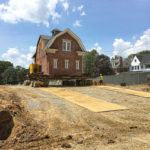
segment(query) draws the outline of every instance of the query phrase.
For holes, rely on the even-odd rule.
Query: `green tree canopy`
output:
[[[13,64],[11,62],[7,61],[0,61],[0,74],[1,74],[7,69],[10,67],[13,67]]]
[[[10,67],[13,67],[13,64],[11,62],[7,61],[0,61],[0,84],[4,83],[3,82],[2,73],[7,69]]]
[[[142,51],[141,51],[135,54],[137,55],[150,54],[150,50],[144,50]],[[131,54],[127,57],[130,59],[132,59],[134,54]]]
[[[150,50],[146,50],[136,53],[136,55],[149,54],[150,54]]]
[[[28,73],[28,69],[26,69],[20,66],[13,67],[13,64],[11,62],[7,61],[0,61],[0,84],[14,84],[23,83],[25,75],[29,74]]]
[[[88,52],[87,53],[83,58],[83,72],[86,74],[91,74],[91,69],[93,68],[96,58],[98,55],[97,51],[94,49],[92,51]]]
[[[95,61],[94,66],[92,69],[92,76],[99,76],[100,74],[105,75],[111,75],[115,74],[114,69],[113,71],[112,66],[110,62],[110,58],[107,56],[102,54],[102,55],[97,56]]]
[[[17,82],[17,72],[15,68],[11,67],[8,68],[2,73],[3,81],[5,84],[16,84]]]

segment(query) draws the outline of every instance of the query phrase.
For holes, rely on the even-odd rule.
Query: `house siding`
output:
[[[130,70],[131,71],[150,71],[150,67],[146,67],[146,64],[142,64],[138,58],[137,59],[137,55],[136,57],[135,55],[131,63]]]

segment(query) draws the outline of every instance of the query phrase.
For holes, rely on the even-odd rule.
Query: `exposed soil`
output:
[[[139,91],[150,92],[150,86],[147,84],[141,84],[137,85],[139,84],[131,85],[122,86],[115,84],[117,85],[112,84],[114,85],[110,84],[109,84],[107,85],[118,87],[130,89]]]
[[[128,108],[127,110],[95,113],[77,105],[70,102],[64,100],[56,96],[46,92],[42,91],[37,88],[34,88],[22,86],[0,86],[0,106],[2,110],[5,110],[10,113],[14,125],[12,126],[10,134],[6,139],[0,140],[0,149],[13,149],[17,150],[28,149],[35,149],[39,150],[52,149],[86,149],[121,150],[131,149],[140,150],[150,150],[150,145],[150,99],[116,92],[92,87],[69,87],[65,89],[67,89],[101,99],[124,106]]]

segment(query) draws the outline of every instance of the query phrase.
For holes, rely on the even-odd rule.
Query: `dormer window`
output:
[[[63,51],[71,51],[71,41],[69,40],[63,40]]]

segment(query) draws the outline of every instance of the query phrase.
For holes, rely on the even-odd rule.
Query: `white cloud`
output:
[[[82,10],[84,6],[85,5],[81,5],[78,7],[77,8],[78,11],[82,11]]]
[[[85,5],[81,5],[77,7],[73,7],[72,12],[81,11],[83,10],[84,6]]]
[[[123,39],[115,39],[113,44],[114,48],[113,54],[116,55],[120,55],[124,57],[126,57],[131,54],[134,54],[143,50],[150,50],[150,29],[149,29],[147,30],[143,33],[143,35],[138,39],[140,40],[135,40],[137,41],[133,44],[131,44],[131,42],[124,41]]]
[[[65,11],[67,11],[69,7],[69,3],[67,1],[62,3],[63,6]]]
[[[94,49],[100,54],[101,54],[102,50],[102,48],[99,44],[99,43],[96,42],[93,47],[88,51],[90,51]]]
[[[48,27],[49,25],[49,19],[50,17],[53,21],[57,20],[62,17],[61,16],[57,11],[56,13],[56,7],[58,3],[61,3],[66,11],[69,7],[69,3],[68,5],[67,1],[57,0],[9,0],[8,3],[6,3],[0,4],[0,19],[6,22],[15,24],[21,21],[28,21],[34,23],[42,23]]]
[[[4,60],[9,61],[13,63],[15,67],[16,66],[19,66],[17,65],[27,68],[29,67],[29,63],[30,64],[33,62],[32,57],[36,49],[36,47],[32,46],[30,46],[28,51],[30,52],[27,54],[21,54],[19,50],[16,48],[9,48],[6,53],[2,54],[3,61]]]
[[[86,14],[84,11],[79,15],[83,16],[87,15]]]
[[[132,46],[130,42],[127,42],[122,39],[115,39],[113,44],[114,48],[113,54],[116,55],[121,55],[121,56],[125,55],[126,52],[124,51],[131,48]]]
[[[73,25],[75,27],[81,27],[81,24],[79,20],[76,20]]]

